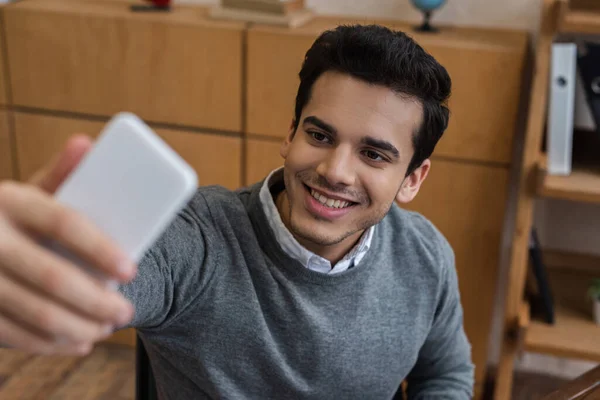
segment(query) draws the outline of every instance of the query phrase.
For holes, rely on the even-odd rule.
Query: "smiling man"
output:
[[[123,282],[119,292],[135,306],[134,316],[118,308],[114,295],[76,274],[76,268],[53,260],[58,288],[77,284],[87,296],[76,298],[68,290],[40,293],[0,273],[0,288],[13,288],[10,302],[0,304],[0,341],[33,351],[63,351],[70,346],[86,352],[86,344],[98,340],[107,321],[137,328],[149,352],[161,400],[218,398],[233,399],[390,399],[401,395],[401,382],[406,382],[409,399],[471,399],[473,380],[470,346],[463,330],[463,318],[452,249],[438,230],[425,217],[401,208],[416,196],[431,167],[430,156],[448,124],[449,112],[446,105],[452,83],[445,69],[404,33],[377,26],[342,26],[322,34],[308,51],[302,66],[292,125],[280,151],[285,164],[254,185],[234,192],[220,187],[203,187],[142,260],[136,278],[106,267],[108,256],[117,259],[118,252],[102,242],[102,235],[72,216],[69,226],[91,234],[73,235],[67,245]],[[0,270],[23,271],[35,277],[35,264],[27,247],[0,247]],[[53,312],[61,309],[64,325],[7,317],[21,314],[34,295]],[[4,193],[4,214],[18,226],[19,214],[8,206],[33,194],[32,188],[18,188]],[[63,176],[76,151],[72,142],[63,155],[65,162],[48,176]],[[39,215],[59,206],[36,193]],[[4,227],[5,239],[17,234]]]
[[[282,147],[281,154],[285,160],[284,176],[285,188],[278,193],[278,209],[285,224],[305,248],[335,263],[357,243],[361,237],[370,238],[372,233],[364,234],[365,230],[371,230],[386,215],[394,200],[405,202],[412,200],[429,169],[430,161],[426,159],[408,170],[413,154],[413,137],[419,133],[423,118],[422,106],[418,100],[376,84],[378,78],[374,77],[375,82],[359,79],[337,64],[348,60],[327,60],[333,64],[327,71],[320,65],[311,65],[309,58],[303,71],[309,76],[302,82],[297,102],[307,102],[298,106],[292,128]],[[384,77],[389,71],[372,71]],[[313,87],[305,88],[313,80]],[[318,58],[315,63],[325,61]],[[445,84],[449,90],[449,79]],[[393,69],[400,66],[388,65]]]

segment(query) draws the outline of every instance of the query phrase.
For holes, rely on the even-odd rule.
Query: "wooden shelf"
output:
[[[528,268],[530,236],[534,221],[536,196],[548,196],[600,204],[600,169],[595,170],[577,166],[570,177],[549,177],[540,159],[547,119],[548,82],[552,44],[558,33],[571,31],[589,33],[600,33],[600,16],[597,12],[599,0],[541,0],[540,26],[537,33],[535,57],[532,67],[532,80],[529,90],[529,101],[521,167],[517,187],[514,235],[512,241],[508,283],[505,304],[505,332],[509,333],[504,337],[500,354],[493,398],[500,400],[507,400],[511,398],[515,361],[521,347],[527,350],[567,357],[600,361],[600,327],[594,324],[592,316],[592,302],[585,296],[590,279],[581,277],[585,272],[566,269],[562,272],[552,271],[551,279],[554,299],[555,324],[549,325],[532,318],[524,333],[521,327],[528,319],[523,304]],[[600,272],[592,270],[587,276],[600,276]],[[584,146],[591,152],[599,147]],[[572,143],[575,149],[575,135]]]
[[[600,326],[596,325],[593,320],[591,300],[587,299],[586,293],[590,282],[594,277],[600,277],[600,264],[597,271],[586,272],[570,270],[566,268],[556,269],[552,268],[548,269],[551,288],[553,293],[555,308],[555,324],[551,325],[533,318],[525,334],[524,348],[529,351],[554,355],[562,357],[582,359],[600,362]]]
[[[540,196],[592,203],[600,204],[600,164],[596,165],[584,164],[574,165],[571,174],[567,176],[559,176],[547,174],[545,158],[542,156],[539,163],[539,176],[537,188],[537,194]]]
[[[566,13],[560,23],[560,31],[567,33],[592,34],[600,34],[600,12],[577,11],[573,10]]]
[[[546,267],[555,270],[561,270],[578,271],[590,274],[596,274],[600,278],[600,256],[591,254],[576,253],[553,249],[543,248],[543,260]]]
[[[558,28],[560,32],[568,33],[591,34],[600,34],[600,8],[596,5],[590,5],[590,3],[584,2],[579,3],[571,1],[574,4],[569,4],[569,0],[560,0],[561,4],[561,8],[559,24]]]

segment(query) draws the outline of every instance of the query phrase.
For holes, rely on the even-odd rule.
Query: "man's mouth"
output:
[[[323,193],[309,187],[305,185],[306,188],[309,192],[312,197],[324,206],[334,209],[341,209],[345,208],[350,207],[356,204],[356,203],[350,201],[332,198],[328,197]]]

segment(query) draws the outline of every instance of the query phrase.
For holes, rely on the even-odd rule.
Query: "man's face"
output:
[[[285,160],[284,173],[286,192],[280,210],[283,220],[294,235],[304,244],[311,244],[308,248],[354,243],[367,228],[379,222],[389,210],[394,201],[407,202],[414,198],[429,169],[429,159],[405,179],[405,175],[413,153],[412,137],[422,121],[422,106],[411,98],[401,96],[382,86],[371,85],[344,74],[326,71],[313,85],[311,97],[303,111],[296,132],[291,131],[281,149],[281,154]]]

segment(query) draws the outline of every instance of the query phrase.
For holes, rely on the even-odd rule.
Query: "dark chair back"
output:
[[[155,379],[152,370],[149,358],[142,340],[137,334],[136,337],[136,391],[135,400],[158,400],[158,397],[155,384]]]

